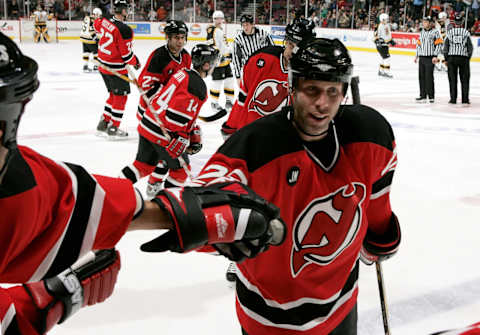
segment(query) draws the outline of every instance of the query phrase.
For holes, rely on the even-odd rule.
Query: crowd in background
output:
[[[314,0],[309,0],[307,15],[319,27],[332,28],[373,29],[378,22],[379,15],[385,13],[389,14],[392,31],[417,32],[421,30],[421,20],[424,15],[437,16],[439,12],[445,11],[451,20],[458,12],[467,17],[467,27],[473,35],[480,35],[480,29],[479,0],[472,0],[470,6],[461,0]],[[192,0],[136,0],[131,0],[129,19],[137,21],[163,21],[173,18],[189,22],[210,22],[212,13],[218,8],[224,12],[227,23],[234,23],[244,13],[254,14],[256,23],[261,24],[285,24],[296,16],[305,16],[305,0],[274,0],[259,0],[254,4],[252,0],[236,0],[236,8],[234,0],[216,1],[216,9],[214,0],[195,0],[195,7]],[[105,15],[109,15],[111,7],[111,0],[41,0],[42,5],[59,20],[80,20],[95,7],[100,7]],[[27,10],[23,0],[7,0],[7,18],[14,19],[26,15]],[[33,12],[37,4],[35,0],[30,2],[29,11]]]

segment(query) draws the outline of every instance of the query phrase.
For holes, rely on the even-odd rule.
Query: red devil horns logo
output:
[[[249,111],[254,111],[258,113],[263,116],[268,115],[272,113],[280,111],[284,106],[288,105],[289,101],[289,96],[288,83],[286,82],[269,79],[261,82],[257,87],[250,101],[248,108]]]
[[[328,265],[349,246],[350,246],[355,239],[359,231],[362,220],[362,209],[361,205],[366,196],[366,188],[364,184],[355,182],[344,186],[332,193],[324,197],[313,200],[298,217],[294,225],[293,232],[293,243],[291,257],[291,270],[294,278],[308,265],[312,263],[322,266]]]

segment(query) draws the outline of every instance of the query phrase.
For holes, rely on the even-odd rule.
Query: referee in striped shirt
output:
[[[443,52],[448,66],[448,76],[450,91],[450,104],[456,104],[457,96],[457,84],[458,75],[459,73],[462,89],[462,104],[466,105],[470,105],[469,96],[470,66],[470,61],[473,51],[473,46],[471,41],[470,34],[466,29],[462,27],[463,20],[462,16],[458,15],[455,18],[455,27],[448,30],[445,39]]]
[[[241,76],[241,71],[248,58],[257,50],[264,47],[274,45],[273,40],[269,33],[253,25],[253,16],[248,14],[243,14],[240,19],[242,30],[234,39],[233,53],[234,67],[234,72],[238,84]]]
[[[441,50],[441,45],[443,42],[440,33],[437,29],[433,29],[433,19],[429,16],[423,18],[423,30],[421,31],[419,39],[417,43],[415,63],[419,62],[419,74],[420,96],[415,100],[418,102],[423,103],[427,101],[427,94],[430,103],[434,103],[435,96],[434,83],[434,66],[438,61],[437,56]]]

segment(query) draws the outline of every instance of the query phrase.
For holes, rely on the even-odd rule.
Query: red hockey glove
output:
[[[25,289],[31,297],[35,305],[42,312],[42,319],[38,331],[42,334],[46,332],[56,324],[61,323],[81,308],[87,305],[92,305],[104,301],[112,294],[120,267],[120,255],[116,250],[112,249],[98,251],[88,259],[86,263],[70,268],[58,275],[44,280],[23,285]]]
[[[268,245],[277,245],[283,242],[286,234],[286,227],[279,217],[279,209],[256,194],[246,186],[237,182],[215,184],[207,187],[191,187],[163,189],[153,201],[169,214],[174,224],[174,229],[149,242],[142,245],[141,250],[149,252],[157,252],[166,251],[183,252],[195,249],[207,244],[220,245],[219,250],[225,256],[236,261],[255,256],[268,248]],[[234,251],[227,250],[233,241],[244,241],[245,245]]]
[[[172,138],[170,142],[166,147],[166,149],[168,153],[171,157],[175,159],[179,157],[182,153],[184,153],[189,144],[189,136],[188,134],[183,132],[178,132],[176,138]]]
[[[187,153],[191,155],[198,153],[202,148],[202,134],[200,126],[196,125],[190,133],[190,144],[187,149]]]
[[[376,262],[385,260],[393,256],[398,250],[401,240],[401,232],[398,220],[395,214],[392,213],[389,226],[386,232],[381,235],[376,234],[369,230],[368,230],[363,242],[363,245],[360,252],[360,260],[367,265],[371,265]]]

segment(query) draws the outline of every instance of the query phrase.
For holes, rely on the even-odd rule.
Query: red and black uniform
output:
[[[130,181],[89,174],[81,167],[73,164],[56,162],[45,157],[26,147],[20,147],[14,151],[0,188],[0,212],[2,216],[0,228],[0,283],[24,283],[37,281],[56,275],[70,266],[81,256],[92,250],[113,248],[125,232],[134,215],[141,207],[141,197],[137,194]],[[40,320],[40,314],[22,286],[15,286],[7,289],[0,287],[0,328],[3,334],[37,334],[33,325]]]
[[[244,127],[230,137],[212,157],[195,180],[200,186],[233,178],[246,184],[265,199],[279,207],[289,233],[284,243],[256,257],[237,264],[236,303],[237,314],[242,328],[250,335],[294,334],[311,335],[328,334],[356,312],[359,254],[367,228],[379,234],[385,233],[393,214],[390,207],[389,192],[397,160],[393,131],[387,121],[376,111],[363,105],[341,106],[324,139],[314,142],[303,142],[291,122],[293,109],[288,107]]]
[[[284,65],[283,47],[275,46],[269,46],[259,50],[250,57],[244,67],[239,93],[226,124],[231,128],[238,129],[262,117],[279,111],[289,104],[288,70]]]
[[[168,132],[171,138],[176,138],[181,134],[188,134],[192,131],[201,108],[208,97],[206,84],[198,72],[192,69],[183,69],[174,74],[165,86],[152,98],[151,105],[145,112],[138,127],[140,138],[135,162],[122,170],[124,176],[135,182],[141,178],[151,174],[158,162],[164,161],[165,167],[169,174],[168,179],[173,185],[181,186],[186,179],[187,175],[177,159],[170,157],[165,148],[170,143],[164,135],[159,124],[159,120]],[[186,153],[181,154],[186,163],[190,162]]]
[[[121,21],[114,17],[109,20],[105,18],[97,19],[94,23],[95,30],[99,33],[100,37],[98,45],[98,59],[100,63],[123,74],[127,74],[126,64],[134,66],[138,64],[138,59],[134,54],[132,48],[133,33],[132,29]],[[130,88],[129,83],[100,67],[101,74],[109,93],[109,97],[106,102],[105,106],[104,117],[105,121],[110,122],[116,127],[118,127],[122,119],[127,100],[127,96],[130,92]]]
[[[174,56],[169,50],[167,45],[163,45],[152,52],[149,57],[138,79],[138,82],[143,90],[147,92],[147,96],[149,97],[156,93],[162,86],[166,85],[171,76],[183,68],[190,69],[191,65],[191,57],[185,49],[182,49],[178,57]],[[139,103],[137,115],[138,120],[141,120],[147,106],[143,98],[141,96]]]

